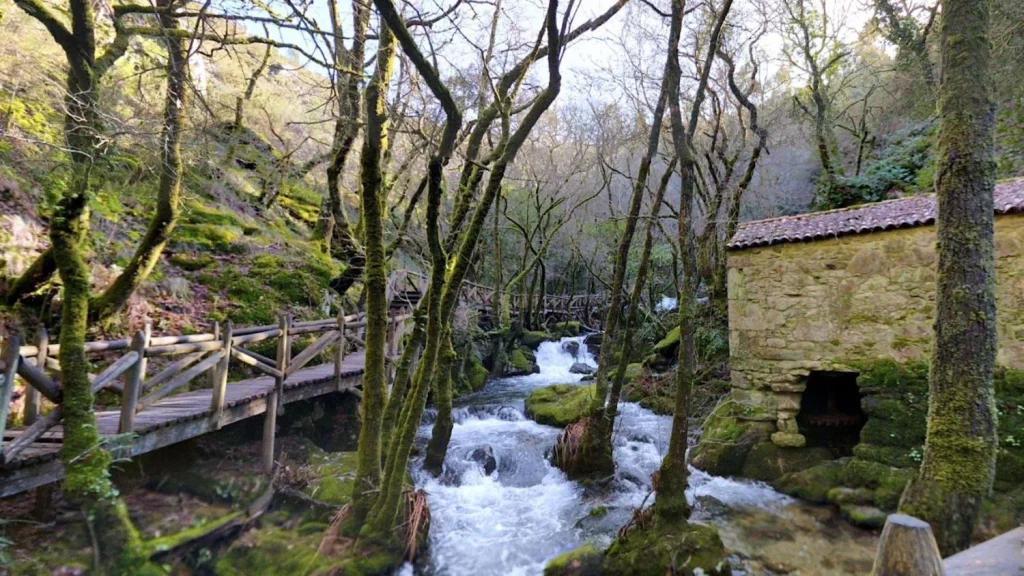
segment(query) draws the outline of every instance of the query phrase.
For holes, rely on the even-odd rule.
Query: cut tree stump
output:
[[[882,532],[872,572],[872,576],[945,576],[942,560],[930,524],[911,516],[900,514],[893,514],[888,517]]]

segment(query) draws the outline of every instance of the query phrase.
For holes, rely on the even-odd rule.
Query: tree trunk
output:
[[[665,519],[686,518],[690,511],[685,494],[688,483],[688,471],[686,457],[688,446],[688,426],[690,389],[695,378],[696,358],[694,338],[697,281],[696,272],[695,238],[692,219],[693,193],[696,182],[696,160],[693,155],[691,144],[697,125],[706,87],[725,21],[732,6],[732,0],[725,0],[716,18],[709,42],[709,47],[691,106],[689,124],[684,127],[680,106],[679,86],[681,77],[678,56],[683,14],[682,0],[673,0],[666,81],[670,111],[673,144],[678,157],[681,180],[678,219],[679,249],[682,261],[683,282],[678,301],[680,335],[676,381],[676,402],[669,448],[661,466],[655,512],[658,516]]]
[[[919,477],[909,486],[901,501],[900,510],[931,523],[940,549],[945,556],[967,547],[983,498],[990,493],[994,478],[997,445],[993,379],[997,342],[996,321],[993,194],[995,178],[994,141],[995,108],[993,104],[989,36],[990,16],[988,3],[980,0],[943,0],[941,24],[941,72],[938,109],[941,122],[938,138],[937,219],[938,269],[936,303],[936,332],[930,372],[928,425],[924,456]]]
[[[435,401],[438,413],[435,420],[424,463],[424,468],[436,477],[442,472],[445,459],[454,423],[453,416],[453,383],[452,372],[455,366],[456,353],[452,345],[450,333],[443,346],[441,363],[435,381]]]
[[[389,128],[387,99],[397,46],[395,38],[386,25],[382,25],[376,59],[376,70],[365,91],[366,123],[360,162],[360,172],[366,260],[364,278],[366,301],[365,371],[363,378],[362,418],[358,450],[358,464],[354,483],[352,518],[356,525],[362,524],[373,505],[381,479],[381,433],[387,394],[387,375],[385,359],[387,351],[388,314],[386,261],[383,225],[383,175],[381,159]]]
[[[124,270],[104,292],[90,304],[90,318],[96,321],[101,321],[118,312],[146,279],[155,267],[168,241],[180,215],[180,189],[182,177],[182,165],[180,145],[182,126],[182,112],[185,106],[187,73],[187,48],[185,39],[175,35],[167,35],[164,41],[168,51],[167,79],[162,140],[162,162],[156,209],[148,228],[133,257]],[[164,30],[175,30],[179,28],[177,19],[161,14],[160,19]]]

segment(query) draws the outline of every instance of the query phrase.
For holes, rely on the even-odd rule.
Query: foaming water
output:
[[[549,454],[561,430],[535,423],[523,415],[523,401],[534,388],[559,383],[578,383],[583,377],[568,371],[574,362],[597,365],[580,336],[541,344],[536,352],[540,373],[526,376],[491,380],[481,392],[461,399],[453,414],[455,422],[443,473],[436,478],[422,470],[418,461],[412,466],[416,484],[427,491],[432,515],[429,549],[413,571],[425,575],[540,575],[549,559],[591,541],[606,547],[636,507],[652,503],[650,475],[659,468],[671,434],[671,418],[655,414],[633,403],[620,404],[614,439],[615,476],[587,489],[570,480],[549,462]],[[693,469],[687,496],[695,506],[694,520],[719,525],[724,541],[733,553],[735,574],[772,574],[785,564],[771,555],[803,558],[807,574],[856,574],[873,550],[873,537],[852,532],[843,536],[852,542],[839,565],[852,569],[823,570],[814,550],[829,547],[816,542],[835,529],[823,513],[807,514],[806,509],[818,510],[797,502],[760,483],[715,477]],[[797,524],[801,533],[775,549],[770,545],[782,522]],[[434,414],[428,411],[417,441],[424,445],[430,436]],[[414,573],[409,565],[401,573]]]

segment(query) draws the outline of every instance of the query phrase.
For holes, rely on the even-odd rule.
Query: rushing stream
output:
[[[671,430],[671,417],[659,416],[633,403],[622,403],[614,440],[615,476],[601,486],[585,489],[549,463],[548,455],[560,431],[531,421],[523,415],[524,400],[533,389],[553,384],[578,382],[582,377],[568,371],[574,361],[597,365],[580,337],[542,343],[536,352],[539,374],[491,380],[482,391],[459,400],[444,473],[437,479],[421,470],[419,461],[413,465],[415,481],[427,491],[432,513],[429,551],[414,571],[424,575],[475,575],[540,574],[548,560],[591,540],[605,547],[638,506],[650,503],[650,475],[659,468]],[[689,498],[696,503],[693,520],[718,525],[736,574],[863,574],[870,571],[876,536],[848,526],[829,508],[804,505],[759,483],[715,477],[694,470],[690,482]],[[564,350],[561,343],[572,339],[581,344],[576,358]],[[418,435],[424,445],[431,430],[429,413]]]

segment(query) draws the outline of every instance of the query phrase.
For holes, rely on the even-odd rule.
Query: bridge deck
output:
[[[211,407],[212,389],[201,389],[164,398],[138,414],[132,440],[114,448],[116,457],[133,457],[217,430],[222,426],[262,414],[266,411],[267,397],[274,387],[274,378],[267,376],[230,383],[226,388],[225,407],[219,422],[213,421]],[[58,458],[63,431],[56,425],[0,469],[0,498],[61,479],[64,470]],[[284,382],[284,397],[282,401],[286,404],[335,392],[353,390],[360,384],[365,362],[364,352],[360,350],[345,357],[342,365],[340,386],[334,380],[334,363],[322,364],[297,371]],[[97,412],[97,422],[100,433],[107,437],[117,435],[120,410]],[[24,429],[13,429],[4,433],[5,440],[15,439]]]

